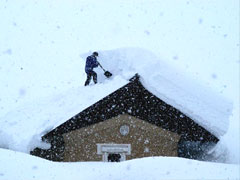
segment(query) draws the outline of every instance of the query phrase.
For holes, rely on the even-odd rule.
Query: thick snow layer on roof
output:
[[[45,98],[39,99],[21,106],[18,108],[6,114],[6,116],[0,119],[0,143],[1,147],[7,148],[24,152],[28,152],[29,151],[36,146],[41,146],[41,136],[48,131],[53,129],[70,118],[94,103],[99,100],[103,98],[114,91],[127,83],[127,81],[117,76],[111,80],[104,84],[98,83],[100,84],[94,86],[74,88],[60,94]]]
[[[217,93],[206,87],[201,82],[197,82],[185,73],[165,63],[151,52],[143,49],[135,48],[125,48],[116,50],[100,52],[100,56],[99,61],[108,69],[116,75],[120,75],[124,78],[130,78],[134,73],[138,73],[141,77],[141,81],[146,88],[161,99],[182,111],[189,116],[199,124],[214,134],[218,137],[222,136],[227,131],[229,123],[228,119],[232,110],[232,103],[228,100],[222,97]]]
[[[154,94],[169,104],[177,108],[192,118],[198,123],[214,134],[219,137],[225,133],[229,124],[228,120],[231,109],[231,103],[213,93],[207,89],[186,77],[184,77],[182,73],[162,62],[159,58],[155,56],[149,51],[137,48],[125,48],[109,51],[103,51],[99,52],[99,61],[105,68],[114,74],[112,78],[107,79],[100,68],[96,70],[99,75],[99,82],[96,86],[92,84],[88,87],[82,86],[78,88],[73,88],[65,92],[47,98],[39,99],[22,106],[15,110],[9,113],[4,117],[5,121],[1,120],[1,125],[0,136],[11,137],[13,142],[5,144],[7,148],[24,151],[28,151],[40,141],[40,136],[53,129],[70,118],[98,101],[129,82],[128,80],[137,73],[139,73],[141,81],[146,88]],[[84,60],[88,54],[84,54],[83,56]]]

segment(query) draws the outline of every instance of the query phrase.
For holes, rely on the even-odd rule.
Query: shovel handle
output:
[[[107,71],[102,67],[100,63],[98,61],[99,66],[102,68],[105,73]]]

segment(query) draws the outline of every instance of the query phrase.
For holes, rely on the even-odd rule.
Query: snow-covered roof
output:
[[[0,142],[2,147],[23,151],[28,151],[39,143],[42,135],[56,127],[83,110],[129,82],[128,80],[137,73],[141,76],[140,80],[146,89],[167,103],[175,107],[184,113],[206,129],[218,137],[222,136],[226,132],[229,123],[228,119],[231,112],[231,103],[210,90],[192,80],[183,73],[164,63],[160,59],[150,52],[142,49],[134,48],[126,48],[116,50],[99,52],[100,54],[99,60],[103,66],[115,75],[110,79],[106,79],[103,74],[101,69],[97,69],[99,83],[96,85],[91,85],[86,87],[82,85],[56,95],[35,101],[20,107],[7,114],[0,122],[0,137],[7,137],[8,142]],[[85,58],[87,54],[83,54],[82,57]]]
[[[180,110],[191,118],[196,122],[218,137],[222,136],[227,131],[229,123],[228,120],[232,110],[232,103],[209,88],[204,86],[201,82],[191,78],[188,74],[165,63],[158,57],[149,51],[136,48],[127,48],[118,50],[102,52],[102,58],[107,68],[113,70],[113,74],[120,74],[121,76],[130,78],[130,77],[135,71],[140,75],[140,79],[145,88],[164,101]],[[107,62],[112,60],[113,58],[114,62],[108,63]]]

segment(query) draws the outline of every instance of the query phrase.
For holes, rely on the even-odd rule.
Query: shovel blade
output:
[[[108,78],[112,76],[112,73],[108,72],[110,71],[105,71],[104,75]]]

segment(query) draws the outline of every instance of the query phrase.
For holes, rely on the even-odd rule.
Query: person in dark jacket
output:
[[[85,82],[85,86],[89,85],[90,82],[92,77],[93,77],[93,80],[96,85],[97,81],[97,73],[92,70],[97,67],[98,67],[99,64],[97,60],[98,54],[98,52],[93,52],[93,54],[92,55],[87,57],[86,60],[85,71],[87,75],[87,80]]]

